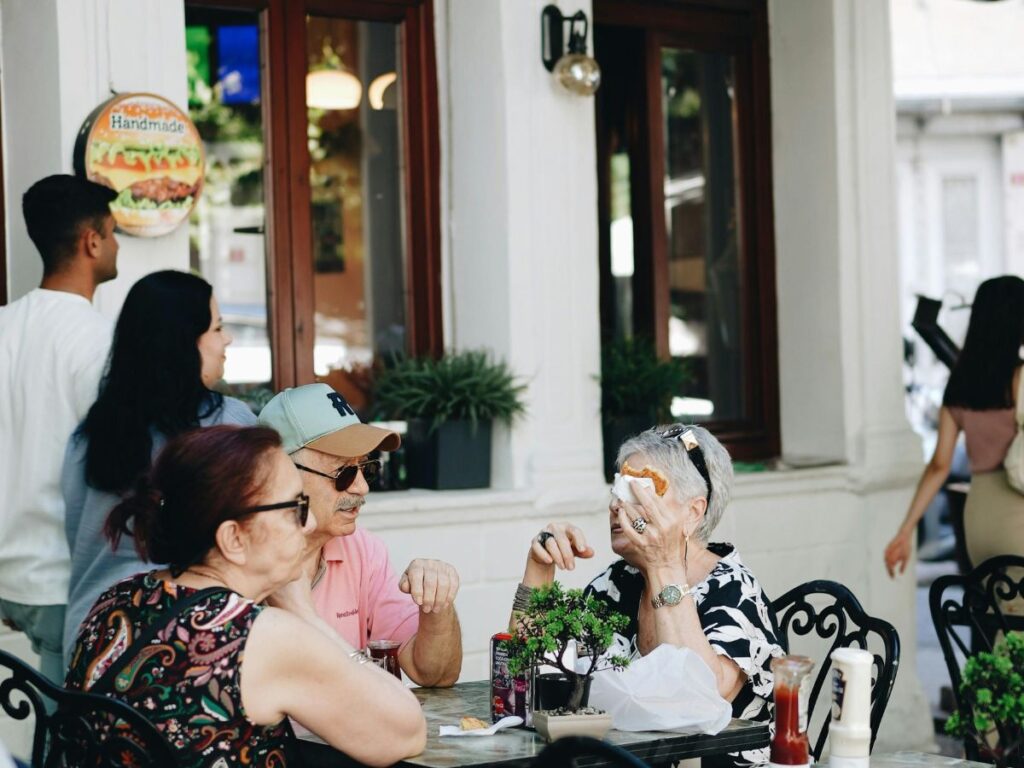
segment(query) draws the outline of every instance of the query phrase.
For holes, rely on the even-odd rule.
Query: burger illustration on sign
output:
[[[202,140],[188,116],[171,102],[154,94],[135,93],[119,95],[103,103],[92,112],[80,130],[75,144],[74,163],[76,173],[112,189],[119,194],[111,204],[111,211],[120,230],[129,234],[144,237],[156,237],[169,233],[187,219],[201,192],[204,172],[204,154]]]

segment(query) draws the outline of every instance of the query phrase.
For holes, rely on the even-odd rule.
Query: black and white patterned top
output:
[[[731,658],[747,676],[746,682],[732,703],[733,717],[751,720],[771,722],[773,706],[773,676],[770,665],[773,657],[783,655],[768,600],[756,578],[742,562],[731,544],[709,544],[707,549],[721,558],[694,593],[698,614],[707,640],[716,653]],[[638,615],[645,581],[641,572],[622,559],[611,565],[588,585],[586,593],[605,602],[613,609],[629,617],[630,622],[625,635],[617,635],[608,653],[637,658]],[[714,757],[702,757],[702,766],[743,766],[768,762],[768,748]]]

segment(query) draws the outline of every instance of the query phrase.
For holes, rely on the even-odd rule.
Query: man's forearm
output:
[[[462,659],[461,630],[454,606],[441,611],[420,615],[418,632],[409,642],[399,656],[404,672],[416,683],[426,687],[449,687],[456,682],[461,671]]]

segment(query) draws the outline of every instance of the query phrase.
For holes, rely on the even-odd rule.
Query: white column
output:
[[[37,285],[42,273],[41,261],[25,232],[20,198],[31,184],[50,173],[72,173],[72,154],[77,132],[90,112],[115,92],[146,91],[166,97],[185,110],[187,106],[183,4],[156,0],[4,0],[2,6],[4,89],[4,160],[11,299],[16,298]],[[120,234],[119,278],[99,288],[95,304],[105,313],[115,317],[128,289],[140,276],[161,268],[188,269],[188,232],[185,226],[160,239],[140,239]]]
[[[771,27],[774,164],[777,237],[783,456],[809,462],[816,458],[846,461],[853,488],[863,499],[860,526],[850,532],[849,551],[856,554],[843,580],[860,586],[865,609],[893,621],[902,636],[904,656],[897,686],[887,712],[883,739],[906,746],[931,742],[930,716],[914,668],[916,637],[913,578],[890,582],[882,564],[882,552],[903,514],[921,464],[920,444],[906,422],[902,385],[895,182],[895,111],[892,94],[888,0],[771,0]]]
[[[449,0],[447,95],[451,133],[447,162],[450,174],[450,253],[452,340],[457,348],[487,347],[503,358],[529,382],[527,418],[508,435],[497,434],[494,484],[500,487],[546,486],[555,495],[574,486],[591,486],[601,482],[600,394],[595,376],[599,368],[596,147],[593,99],[574,96],[557,86],[540,61],[540,16],[544,0],[505,0],[483,3],[473,0]],[[590,15],[589,2],[579,4]]]

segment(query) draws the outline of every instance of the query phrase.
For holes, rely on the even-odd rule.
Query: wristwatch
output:
[[[653,596],[651,602],[655,609],[665,606],[674,606],[679,604],[683,598],[692,591],[688,585],[667,584],[657,595]]]

